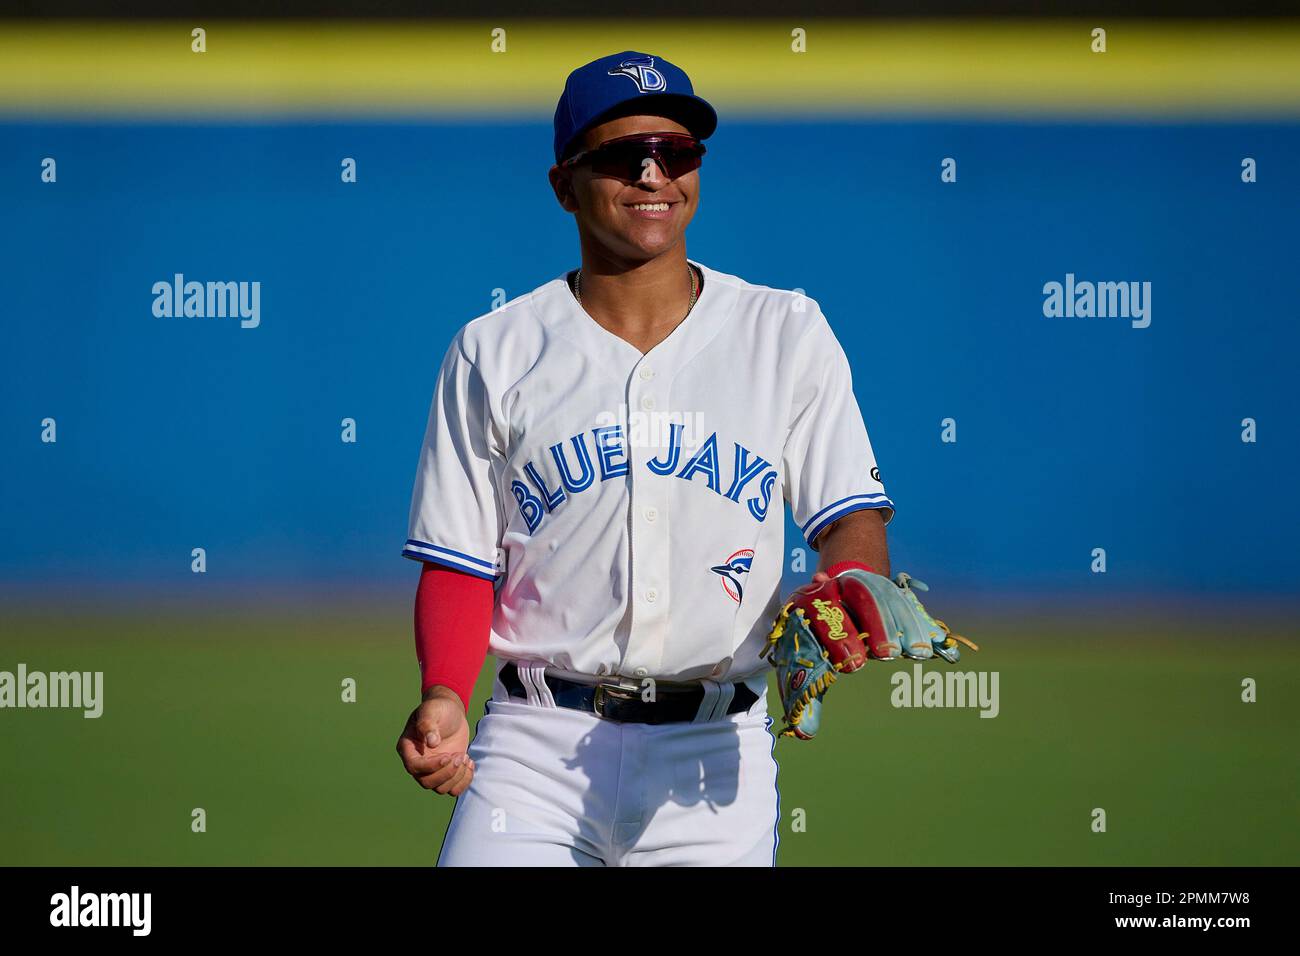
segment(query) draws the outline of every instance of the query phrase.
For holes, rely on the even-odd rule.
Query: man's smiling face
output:
[[[655,258],[679,244],[697,208],[699,195],[699,173],[697,169],[670,181],[658,165],[650,162],[640,179],[633,181],[596,173],[585,163],[566,168],[552,167],[550,177],[562,207],[575,214],[581,236],[619,260],[638,262]],[[579,150],[590,150],[612,139],[637,134],[670,133],[691,135],[680,123],[663,117],[638,115],[617,118],[592,128],[584,136]]]

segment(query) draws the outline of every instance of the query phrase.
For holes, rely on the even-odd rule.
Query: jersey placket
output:
[[[631,627],[635,639],[629,642],[622,669],[624,673],[641,679],[660,672],[669,624],[669,499],[671,484],[648,470],[647,463],[659,455],[657,423],[667,418],[667,378],[659,369],[668,367],[668,357],[651,350],[633,367],[627,390],[628,434],[624,436],[628,451],[630,512],[629,547],[630,596],[632,604]]]

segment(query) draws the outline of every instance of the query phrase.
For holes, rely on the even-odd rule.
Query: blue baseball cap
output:
[[[560,163],[577,150],[582,135],[595,125],[622,116],[643,114],[667,117],[680,123],[699,139],[705,139],[716,130],[717,114],[710,104],[695,94],[689,77],[682,69],[659,57],[633,51],[625,51],[597,59],[573,71],[568,78],[556,109],[554,120],[554,147],[556,163]]]

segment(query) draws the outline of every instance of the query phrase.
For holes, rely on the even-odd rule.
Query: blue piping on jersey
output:
[[[494,564],[453,550],[440,547],[413,539],[409,539],[402,553],[406,557],[447,566],[486,580],[494,581],[498,575]],[[426,549],[435,553],[431,554],[421,549]],[[490,570],[485,573],[484,568]]]
[[[856,495],[841,499],[821,510],[806,523],[803,531],[805,539],[811,547],[817,536],[828,524],[854,511],[885,508],[893,510],[894,506],[891,500],[883,494]]]

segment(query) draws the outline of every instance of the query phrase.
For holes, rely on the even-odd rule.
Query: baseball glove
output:
[[[850,673],[864,667],[869,659],[890,660],[900,658],[923,660],[938,656],[953,664],[960,659],[959,643],[978,651],[978,645],[955,633],[928,613],[915,593],[929,588],[901,571],[892,581],[855,562],[843,562],[828,569],[831,579],[799,588],[779,614],[769,636],[763,655],[776,669],[785,722],[781,735],[811,740],[819,728],[822,699],[840,673]]]

